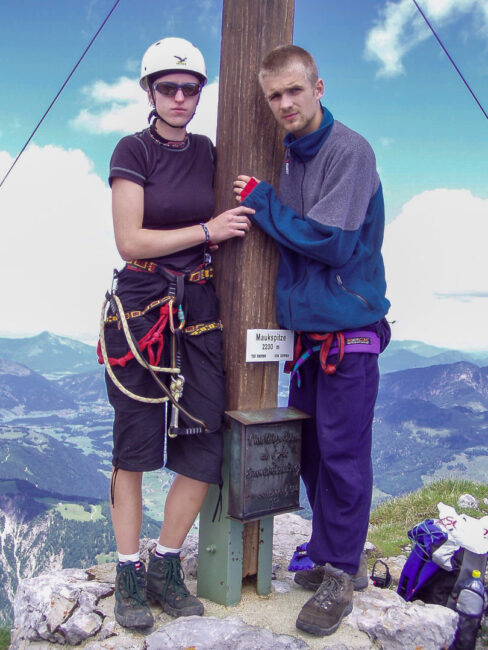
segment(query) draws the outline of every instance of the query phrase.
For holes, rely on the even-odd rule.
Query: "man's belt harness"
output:
[[[188,413],[179,403],[183,392],[184,378],[181,371],[180,339],[183,333],[194,336],[218,329],[223,330],[222,321],[186,326],[182,305],[185,281],[203,284],[214,275],[211,267],[203,265],[186,274],[167,269],[147,260],[131,260],[125,267],[135,271],[160,272],[169,282],[168,295],[152,302],[143,309],[125,313],[121,302],[113,289],[107,293],[102,308],[100,330],[100,339],[97,350],[100,363],[104,363],[108,374],[119,390],[132,399],[147,403],[162,403],[168,401],[172,403],[171,423],[167,433],[171,437],[175,437],[179,434],[201,434],[207,429],[204,422]],[[118,379],[112,369],[114,365],[125,366],[130,359],[135,359],[148,371],[166,396],[158,398],[150,398],[138,395],[127,389]],[[105,325],[116,324],[123,330],[129,347],[127,354],[119,358],[108,357],[105,340]],[[138,342],[129,327],[128,320],[146,314],[157,307],[161,308],[159,318],[150,330]],[[171,332],[171,360],[172,366],[168,368],[159,366],[163,348],[163,332],[168,324]],[[185,416],[194,422],[197,426],[186,428],[178,426],[178,411],[184,412]],[[164,372],[172,375],[169,389],[157,376],[156,372]],[[175,328],[174,317],[178,313],[179,325]],[[106,316],[106,308],[109,303],[112,313]],[[147,351],[149,362],[142,356],[143,350]],[[114,270],[114,282],[119,273]]]
[[[380,355],[380,338],[376,332],[365,330],[351,330],[349,331],[341,331],[322,334],[297,332],[293,360],[285,362],[285,373],[291,373],[290,382],[297,374],[297,386],[301,387],[301,381],[299,369],[315,352],[319,352],[319,359],[321,367],[325,374],[330,375],[334,374],[346,353],[359,352]],[[302,353],[303,346],[302,337],[305,333],[309,339],[321,342],[309,348]],[[339,355],[335,363],[328,363],[328,357],[335,354]]]

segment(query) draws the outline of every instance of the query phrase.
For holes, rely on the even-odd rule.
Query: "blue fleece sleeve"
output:
[[[262,181],[242,203],[256,210],[254,215],[249,218],[280,244],[297,252],[332,266],[342,266],[351,256],[358,238],[358,231],[344,231],[337,227],[325,226],[307,216],[302,217],[289,207],[282,204],[276,195],[273,187]]]
[[[300,254],[310,257],[330,266],[339,267],[345,264],[352,256],[356,247],[371,198],[379,184],[373,153],[366,141],[362,145],[343,149],[340,156],[332,156],[321,190],[321,197],[306,215],[302,216],[279,200],[272,186],[262,181],[246,198],[242,203],[257,210],[250,218],[280,244],[291,249]]]

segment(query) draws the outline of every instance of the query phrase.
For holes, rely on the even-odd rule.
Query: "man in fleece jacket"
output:
[[[365,139],[336,120],[320,102],[325,90],[312,55],[298,46],[286,45],[269,52],[262,64],[258,78],[273,115],[286,132],[286,152],[281,172],[278,197],[270,184],[242,174],[233,183],[237,200],[256,210],[250,219],[276,240],[281,256],[276,288],[278,324],[297,333],[288,403],[312,416],[303,425],[301,472],[313,514],[312,534],[307,551],[316,568],[295,573],[295,582],[315,593],[299,612],[296,627],[316,635],[332,634],[352,609],[353,590],[368,587],[367,566],[363,550],[368,528],[372,489],[371,445],[373,416],[379,381],[378,355],[389,343],[390,329],[384,317],[389,307],[381,249],[384,229],[384,208],[382,190],[372,149]]]

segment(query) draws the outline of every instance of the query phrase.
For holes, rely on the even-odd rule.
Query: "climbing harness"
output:
[[[130,260],[126,265],[126,269],[138,272],[160,273],[169,282],[168,295],[149,303],[144,309],[125,312],[121,301],[116,292],[116,283],[119,273],[114,269],[114,277],[111,290],[106,295],[102,306],[100,328],[100,338],[97,350],[100,363],[104,364],[111,380],[120,391],[130,398],[140,402],[156,404],[170,401],[172,405],[170,425],[168,429],[168,436],[200,434],[207,429],[204,421],[191,415],[180,403],[183,394],[184,378],[181,372],[181,337],[185,334],[189,336],[195,336],[223,328],[221,321],[197,324],[186,327],[185,316],[182,305],[185,282],[203,284],[213,277],[212,267],[203,264],[187,274],[171,270],[148,260]],[[125,366],[132,358],[147,369],[164,395],[160,397],[147,397],[136,394],[124,386],[114,373],[113,366]],[[125,355],[117,358],[108,356],[105,335],[106,327],[115,326],[124,333],[129,349]],[[131,330],[128,321],[145,315],[159,307],[159,316],[156,322],[142,338],[138,341]],[[167,326],[171,332],[170,367],[159,366],[164,346],[163,333]],[[195,425],[187,428],[179,426],[179,416],[180,412]],[[165,373],[170,374],[169,388],[155,373]],[[145,350],[148,360],[142,355]]]
[[[366,330],[351,330],[346,332],[341,331],[323,334],[313,333],[296,332],[296,337],[293,360],[285,362],[284,372],[291,373],[290,381],[297,375],[297,385],[301,388],[301,379],[299,369],[314,353],[319,352],[319,359],[321,367],[325,374],[330,375],[334,374],[343,359],[345,353],[362,352],[380,354],[380,338],[375,332]],[[305,335],[309,340],[321,342],[302,351],[304,346],[302,339]],[[335,354],[339,355],[335,363],[328,363],[328,357]]]

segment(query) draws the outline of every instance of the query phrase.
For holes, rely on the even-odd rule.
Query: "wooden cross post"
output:
[[[217,140],[216,215],[235,205],[231,184],[239,173],[252,174],[277,186],[283,154],[282,135],[265,101],[257,77],[260,63],[266,54],[276,46],[292,43],[293,34],[294,0],[224,0],[223,9]],[[226,242],[214,257],[217,290],[224,327],[224,364],[227,380],[227,410],[276,407],[277,399],[278,363],[245,363],[246,330],[277,328],[275,313],[275,281],[278,264],[278,252],[273,241],[255,226],[244,240],[235,238]],[[262,535],[271,528],[272,542],[272,518],[245,524],[226,519],[226,491],[224,485],[224,505],[218,534],[211,521],[218,493],[212,488],[200,517],[200,535],[198,589],[200,595],[225,604],[239,602],[242,577],[257,574],[258,546],[263,546]],[[220,533],[225,538],[227,547],[235,549],[220,557],[214,539]],[[258,572],[258,592],[267,593],[267,576],[260,581]],[[224,479],[229,466],[224,465]],[[269,581],[271,573],[271,560],[269,560]]]

